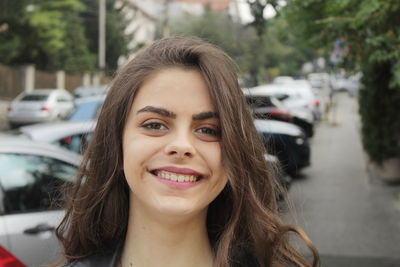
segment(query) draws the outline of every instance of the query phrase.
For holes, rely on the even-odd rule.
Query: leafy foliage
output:
[[[297,33],[291,30],[291,26],[288,24],[284,14],[273,18],[268,21],[268,25],[261,36],[257,36],[257,32],[253,25],[248,25],[244,26],[231,19],[227,14],[214,12],[208,8],[202,16],[197,17],[189,16],[185,16],[171,21],[171,30],[173,34],[196,36],[207,40],[219,46],[227,52],[237,63],[240,69],[241,75],[251,75],[256,83],[261,83],[272,78],[277,75],[298,75],[300,71],[302,63],[315,57],[315,51],[312,46],[300,39]]]
[[[86,40],[83,34],[83,30],[79,16],[79,12],[84,9],[84,5],[77,0],[61,0],[57,1],[45,0],[25,0],[23,1],[6,1],[1,3],[3,12],[1,13],[0,24],[8,26],[6,31],[0,32],[0,62],[7,64],[15,64],[34,63],[39,69],[50,70],[62,68],[70,72],[81,71],[92,67],[92,58],[87,48]]]
[[[397,106],[400,98],[400,28],[396,26],[400,24],[400,0],[332,0],[328,1],[310,0],[291,0],[286,7],[292,24],[308,38],[312,38],[329,43],[340,37],[344,37],[350,48],[350,60],[362,70],[364,88],[360,93],[360,111],[363,123],[362,130],[364,147],[371,159],[378,162],[391,157],[400,157],[400,131],[399,114]]]
[[[84,0],[5,0],[0,2],[0,62],[5,64],[12,65],[31,63],[35,64],[38,69],[53,71],[61,68],[69,73],[92,71],[96,68],[96,62],[98,47],[98,1]],[[129,39],[124,33],[126,22],[122,13],[122,8],[115,8],[115,0],[107,0],[106,40],[106,55],[107,69],[111,72],[116,70],[119,56],[128,54],[127,46]]]
[[[259,64],[255,62],[254,51],[256,44],[257,37],[254,31],[250,28],[247,29],[240,24],[233,21],[225,14],[216,13],[207,8],[203,16],[194,17],[189,15],[173,20],[170,25],[172,34],[180,35],[195,36],[206,40],[220,47],[235,59],[242,71],[247,71],[251,69],[253,65],[258,66]]]
[[[280,11],[279,15],[269,21],[269,26],[263,36],[263,40],[266,60],[264,67],[268,69],[277,69],[277,72],[269,74],[270,76],[279,75],[284,75],[301,76],[301,67],[304,62],[310,61],[320,55],[319,50],[315,48],[315,44],[311,43],[306,39],[302,38],[299,32],[294,31],[289,23],[284,10]]]
[[[125,34],[125,29],[128,23],[126,20],[122,10],[124,6],[117,8],[115,6],[116,0],[106,0],[106,8],[107,12],[106,17],[106,71],[110,73],[114,72],[118,66],[118,59],[122,56],[128,55],[128,43],[131,37]],[[99,14],[98,9],[99,11],[98,1],[88,0],[80,0],[88,7],[81,13],[86,31],[85,30],[85,35],[89,43],[89,49],[92,54],[97,55],[98,53],[98,37],[99,31],[98,26]]]
[[[247,0],[247,2],[250,8],[251,13],[254,18],[254,21],[249,24],[249,25],[253,26],[256,30],[257,34],[260,38],[264,35],[267,28],[267,21],[264,17],[264,11],[267,6],[270,5],[276,10],[277,10],[278,4],[278,0]]]

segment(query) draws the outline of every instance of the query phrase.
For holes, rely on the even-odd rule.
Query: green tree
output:
[[[242,25],[232,20],[227,14],[214,12],[210,8],[206,8],[205,13],[201,16],[194,16],[186,15],[180,18],[175,19],[170,22],[171,33],[178,35],[195,36],[206,40],[220,47],[230,55],[237,63],[241,72],[247,72],[259,68],[262,63],[257,61],[260,57],[254,51],[258,44],[257,36],[254,30],[250,28],[246,28]]]
[[[258,36],[261,38],[264,34],[266,30],[267,26],[267,22],[265,18],[264,17],[264,11],[267,6],[270,5],[274,8],[277,13],[279,7],[278,0],[247,0],[247,2],[250,8],[251,13],[254,19],[254,21],[248,24],[251,26],[255,28]]]
[[[268,26],[261,37],[258,36],[255,28],[249,25],[242,25],[232,20],[227,14],[223,13],[215,12],[210,9],[206,9],[205,13],[201,16],[194,17],[188,15],[171,21],[171,30],[173,34],[196,36],[207,40],[219,46],[227,52],[237,63],[242,74],[250,74],[255,80],[256,84],[265,82],[277,75],[299,75],[302,63],[315,57],[316,53],[314,48],[310,46],[300,38],[297,33],[292,30],[283,13],[279,16],[272,18],[268,21]]]
[[[306,1],[291,0],[286,7],[291,19],[291,24],[309,38],[327,43],[331,43],[339,37],[344,38],[350,49],[350,55],[346,60],[352,62],[347,67],[359,66],[363,73],[362,81],[364,86],[360,93],[360,111],[362,119],[362,127],[363,145],[371,159],[378,162],[393,157],[400,157],[400,123],[398,119],[399,112],[397,106],[400,99],[400,28],[396,25],[400,25],[400,0],[366,0],[326,1],[310,0]]]
[[[79,12],[85,7],[77,0],[61,0],[57,1],[45,0],[32,0],[14,1],[9,0],[1,2],[2,8],[0,21],[0,25],[7,25],[7,30],[0,32],[0,61],[6,64],[16,64],[33,63],[40,69],[46,70],[65,69],[69,72],[73,72],[80,71],[91,68],[91,57],[83,34],[83,30],[79,16]]]
[[[106,71],[111,75],[118,67],[118,59],[122,56],[127,56],[129,53],[128,44],[132,36],[127,35],[125,32],[128,22],[123,13],[124,1],[120,7],[116,7],[116,0],[106,0]],[[98,55],[98,37],[99,33],[98,29],[99,17],[99,10],[98,1],[88,0],[80,0],[88,7],[81,13],[81,17],[83,18],[86,31],[85,33],[89,43],[89,49],[92,54]]]
[[[263,40],[265,55],[265,68],[275,70],[275,73],[270,73],[270,76],[279,75],[285,75],[298,76],[302,75],[301,70],[303,63],[310,61],[319,56],[320,56],[320,51],[313,45],[308,42],[308,40],[303,38],[303,36],[293,29],[286,17],[284,10],[280,10],[279,16],[269,19],[269,24],[263,36]]]

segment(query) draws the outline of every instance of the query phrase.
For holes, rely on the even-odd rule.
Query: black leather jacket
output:
[[[117,267],[119,262],[121,251],[121,242],[113,252],[98,254],[93,255],[83,259],[73,261],[60,266],[58,267]],[[243,256],[246,255],[239,252],[238,254],[242,254],[242,259],[240,262],[236,262],[231,266],[240,267],[260,267],[253,257]]]
[[[117,246],[117,248],[112,252],[100,254],[97,254],[81,259],[66,263],[58,267],[117,267],[119,262],[121,246]]]

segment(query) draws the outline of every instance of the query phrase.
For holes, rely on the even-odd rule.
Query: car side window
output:
[[[91,133],[88,133],[84,134],[78,134],[70,136],[65,137],[62,139],[57,141],[56,144],[61,146],[67,149],[80,154],[83,154],[86,149],[88,144],[91,139],[92,135]]]
[[[69,164],[56,159],[42,156],[23,154],[0,154],[0,182],[3,198],[3,205],[6,214],[39,211],[59,208],[62,204],[61,192],[62,186],[66,183],[72,183],[77,172],[77,168]]]
[[[56,98],[57,100],[57,102],[69,102],[73,101],[72,95],[71,97],[70,95],[63,93],[59,93],[61,94],[58,94]]]
[[[267,96],[247,96],[246,99],[248,105],[252,108],[270,107],[274,107],[274,105],[271,101],[271,99]]]
[[[62,96],[58,96],[57,98],[57,102],[61,102],[59,103],[64,102],[69,102],[69,101],[66,97]]]

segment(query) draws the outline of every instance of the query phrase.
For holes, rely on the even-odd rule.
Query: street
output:
[[[400,266],[400,186],[388,186],[367,174],[367,159],[362,149],[359,131],[360,126],[357,103],[355,98],[350,98],[345,92],[336,96],[336,110],[328,117],[328,121],[323,121],[319,124],[312,142],[312,165],[308,168],[303,170],[301,177],[293,182],[290,194],[296,209],[298,222],[311,239],[321,255],[323,267],[351,267],[355,266],[370,267],[378,267]]]

